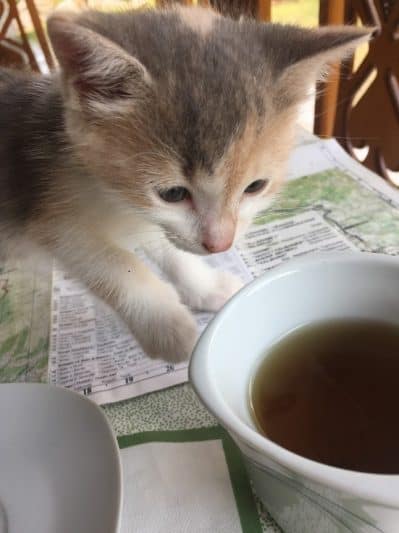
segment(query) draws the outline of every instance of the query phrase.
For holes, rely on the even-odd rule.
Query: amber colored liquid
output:
[[[381,322],[358,320],[341,320],[310,325],[296,329],[274,345],[258,369],[251,384],[250,399],[254,419],[260,431],[272,441],[300,455],[322,463],[356,471],[385,474],[399,474],[399,326]]]

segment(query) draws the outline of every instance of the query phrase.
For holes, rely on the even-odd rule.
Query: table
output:
[[[281,531],[253,493],[240,454],[230,438],[201,404],[189,384],[184,384],[121,402],[102,406],[119,439],[125,480],[126,501],[122,533],[139,532],[199,532],[232,533],[236,531],[273,533]],[[268,249],[255,245],[253,233],[249,232],[247,242],[253,243],[246,257],[254,276],[292,257],[317,251],[346,250],[399,254],[399,193],[385,182],[355,162],[333,141],[320,141],[313,137],[302,134],[290,162],[287,185],[272,210],[261,214],[257,220],[256,232],[263,231],[268,235]],[[0,382],[15,381],[47,381],[48,341],[50,330],[51,275],[52,265],[35,262],[17,262],[9,260],[0,265]],[[289,509],[281,521],[292,530]]]

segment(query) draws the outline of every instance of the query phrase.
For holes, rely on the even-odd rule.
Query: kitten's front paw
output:
[[[208,305],[207,309],[211,311],[217,311],[237,292],[243,287],[243,282],[239,278],[228,272],[217,272],[216,288],[214,293],[209,295],[208,300]]]
[[[161,358],[167,361],[174,362],[179,362],[189,359],[198,337],[197,325],[192,315],[183,305],[179,303],[165,308],[161,313],[154,317],[152,323],[147,327],[143,327],[136,337],[147,354],[153,358]]]
[[[234,294],[243,287],[243,282],[237,277],[228,272],[216,271],[215,269],[215,275],[213,284],[201,298],[199,308],[202,310],[214,312],[218,311]]]

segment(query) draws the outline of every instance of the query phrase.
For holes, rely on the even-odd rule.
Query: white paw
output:
[[[242,288],[243,282],[237,277],[227,272],[213,270],[212,283],[202,287],[200,285],[194,294],[190,295],[190,301],[186,303],[196,309],[214,312],[218,311],[236,292]]]
[[[167,361],[174,362],[179,362],[189,359],[198,337],[197,325],[193,317],[186,307],[179,303],[166,306],[155,315],[147,326],[142,327],[140,331],[135,334],[136,338],[140,343],[147,355],[153,358],[161,358]]]
[[[204,303],[203,309],[216,312],[237,292],[243,287],[243,282],[237,277],[227,272],[218,272],[217,275],[214,291],[208,295]]]

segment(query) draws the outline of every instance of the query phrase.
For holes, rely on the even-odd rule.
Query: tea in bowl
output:
[[[201,400],[230,434],[242,452],[257,494],[286,533],[333,532],[372,532],[397,533],[399,529],[399,433],[396,412],[399,407],[399,259],[380,255],[352,253],[319,257],[292,262],[256,280],[241,291],[221,310],[200,338],[190,362],[190,379]]]

